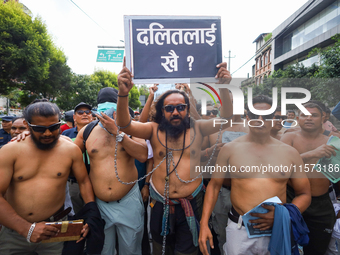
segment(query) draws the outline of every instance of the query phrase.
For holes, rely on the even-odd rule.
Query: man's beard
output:
[[[174,116],[168,121],[163,115],[163,117],[159,125],[159,129],[160,131],[164,131],[165,130],[168,135],[173,139],[177,139],[186,129],[190,128],[190,119],[187,114],[183,119],[179,116]],[[175,120],[173,119],[181,119],[182,121],[177,125],[175,125],[171,124],[171,120]]]
[[[52,138],[55,138],[54,141],[48,144],[41,143],[33,134],[31,130],[31,137],[34,143],[38,149],[43,150],[52,150],[50,149],[54,148],[58,141],[60,136],[60,134],[59,133],[57,137],[53,136],[49,136]],[[39,138],[43,138],[45,137],[41,137]]]

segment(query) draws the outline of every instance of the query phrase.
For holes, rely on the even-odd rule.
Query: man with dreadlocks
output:
[[[201,149],[203,137],[216,132],[220,129],[220,125],[213,126],[214,119],[194,121],[190,118],[190,104],[188,95],[184,91],[176,90],[169,90],[159,97],[155,106],[155,112],[152,122],[142,123],[133,121],[129,124],[128,113],[128,94],[133,86],[132,75],[125,64],[118,77],[118,84],[119,88],[117,110],[117,125],[122,127],[123,131],[134,136],[150,140],[154,154],[154,164],[155,168],[150,181],[150,195],[152,199],[151,230],[153,241],[153,254],[159,254],[163,253],[170,254],[194,254],[198,254],[198,223],[201,216],[203,200],[203,185],[201,175],[197,176],[193,179],[190,178],[190,172],[194,172],[194,167],[200,165]],[[223,103],[221,111],[221,116],[226,118],[232,116],[232,109],[230,97],[227,89],[220,89]],[[217,64],[218,71],[216,76],[220,83],[229,83],[231,79],[230,73],[226,68],[226,63]],[[114,122],[105,115],[100,120],[109,131],[114,129]]]

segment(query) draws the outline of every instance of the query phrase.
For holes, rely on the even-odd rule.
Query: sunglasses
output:
[[[273,113],[269,115],[259,115],[253,114],[253,113],[249,111],[248,114],[248,115],[250,119],[259,119],[259,116],[262,116],[263,120],[270,119],[272,119],[273,118],[275,114]]]
[[[218,110],[207,110],[207,116],[212,115],[210,114],[217,115],[218,114]]]
[[[175,109],[179,112],[180,112],[185,110],[187,106],[187,104],[180,104],[176,105],[169,105],[163,106],[164,110],[167,112],[173,113]]]
[[[281,115],[274,115],[274,119],[282,119],[283,120],[287,119],[287,116]]]
[[[88,115],[92,113],[92,111],[90,110],[79,110],[75,112],[79,115],[83,115],[84,113]]]
[[[61,125],[61,122],[56,123],[49,126],[48,127],[44,126],[29,124],[31,123],[27,122],[29,126],[33,129],[34,132],[45,133],[47,129],[51,132],[52,132],[59,129]]]

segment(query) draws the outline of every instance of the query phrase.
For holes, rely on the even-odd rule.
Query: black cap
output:
[[[65,121],[73,122],[73,120],[74,110],[70,110],[66,112],[65,113],[64,115]]]
[[[11,120],[15,117],[13,116],[4,116],[3,115],[2,120],[7,121],[13,121]]]
[[[105,87],[100,90],[97,97],[97,104],[99,104],[107,102],[117,103],[118,95],[118,90],[111,87]]]
[[[78,108],[83,107],[87,107],[90,111],[92,108],[90,105],[83,102],[82,102],[80,103],[74,108],[74,112],[76,112]]]

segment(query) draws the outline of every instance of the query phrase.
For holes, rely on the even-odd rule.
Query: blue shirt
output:
[[[77,127],[75,127],[64,131],[63,133],[62,131],[62,135],[63,135],[67,136],[72,139],[77,137],[78,132]]]
[[[11,136],[9,132],[8,134],[4,129],[0,129],[0,147],[6,144],[11,140]]]

